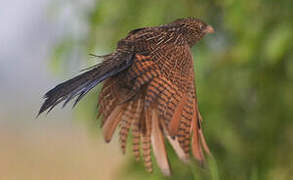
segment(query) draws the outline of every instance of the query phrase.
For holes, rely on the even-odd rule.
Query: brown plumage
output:
[[[165,25],[154,27],[147,27],[133,30],[123,39],[118,42],[116,50],[112,53],[101,57],[105,60],[101,63],[91,68],[86,72],[72,79],[60,84],[45,94],[45,101],[40,110],[39,114],[47,110],[52,110],[54,106],[64,100],[64,107],[70,100],[77,96],[74,105],[90,90],[104,80],[103,86],[98,99],[99,111],[99,115],[102,120],[103,134],[106,142],[110,142],[117,126],[121,128],[119,132],[122,151],[125,154],[127,139],[131,131],[133,143],[132,144],[133,152],[137,160],[142,156],[147,171],[152,172],[152,162],[151,151],[153,151],[154,156],[163,174],[167,175],[171,174],[165,143],[169,142],[174,149],[180,159],[187,162],[189,158],[190,146],[194,157],[202,164],[204,161],[204,155],[203,150],[210,155],[210,153],[202,132],[201,125],[202,118],[199,113],[195,88],[193,62],[190,48],[198,42],[205,34],[213,32],[213,28],[198,19],[192,18],[184,18]]]

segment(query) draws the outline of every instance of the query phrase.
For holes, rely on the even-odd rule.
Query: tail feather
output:
[[[126,69],[132,64],[133,59],[131,54],[115,53],[113,54],[104,56],[105,60],[100,64],[93,67],[89,70],[73,78],[58,85],[46,93],[44,97],[45,101],[41,107],[38,114],[39,115],[48,109],[48,112],[52,110],[56,105],[65,100],[63,107],[71,100],[77,96],[78,96],[74,103],[73,107],[93,88],[101,82],[108,78],[113,76]]]
[[[63,107],[71,100],[78,95],[81,95],[90,90],[104,79],[97,77],[97,73],[98,69],[96,68],[95,68],[78,76],[74,78],[64,82],[58,85],[54,88],[47,92],[44,97],[45,101],[41,107],[41,108],[38,114],[40,114],[48,109],[50,110],[48,112],[53,109],[56,105],[65,100]],[[80,98],[76,100],[75,105],[80,99]]]

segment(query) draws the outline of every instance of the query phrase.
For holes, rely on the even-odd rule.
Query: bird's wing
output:
[[[142,150],[142,154],[146,169],[152,172],[151,150],[152,148],[158,164],[165,175],[170,175],[170,171],[165,144],[165,137],[167,138],[180,158],[185,161],[188,161],[190,143],[192,143],[192,151],[195,158],[202,162],[204,161],[201,145],[205,146],[205,142],[202,142],[200,124],[198,113],[197,102],[195,91],[193,65],[191,55],[184,58],[188,58],[184,64],[189,64],[189,68],[169,69],[171,73],[166,75],[162,70],[162,65],[149,56],[137,54],[134,57],[133,63],[128,69],[125,76],[118,76],[106,80],[99,97],[99,112],[102,116],[104,137],[106,142],[110,141],[115,130],[120,124],[120,139],[122,151],[125,152],[128,135],[131,129],[133,140],[133,151],[137,160],[140,156],[140,147]],[[128,93],[126,93],[127,100],[121,101],[123,94],[118,84],[124,79],[130,84]],[[181,67],[178,63],[175,67]],[[185,83],[177,83],[181,81]],[[177,61],[179,63],[183,61]]]
[[[103,85],[103,87],[100,93],[98,102],[99,106],[99,115],[103,115],[103,120],[102,124],[104,124],[104,120],[108,117],[118,104],[122,104],[127,102],[136,97],[137,95],[142,93],[141,89],[142,90],[145,85],[149,83],[152,79],[160,74],[159,67],[151,60],[150,56],[146,56],[138,54],[136,54],[133,59],[133,63],[127,70],[124,75],[120,75],[106,80]],[[122,90],[122,86],[128,87],[123,89]]]
[[[109,142],[118,124],[120,125],[120,140],[123,153],[126,151],[126,143],[129,131],[132,129],[133,143],[133,151],[137,160],[140,156],[140,142],[142,142],[142,153],[146,168],[148,171],[152,171],[151,151],[152,117],[152,111],[146,109],[144,105],[144,90],[148,83],[154,78],[160,75],[160,72],[158,67],[149,56],[137,54],[134,57],[133,63],[127,71],[125,76],[116,76],[105,81],[99,97],[99,113],[102,117],[102,124],[105,141]],[[123,90],[119,84],[126,79],[126,83],[122,86],[127,86],[129,90],[122,94]]]
[[[202,163],[204,161],[204,157],[202,153],[202,146],[207,147],[203,137],[200,125],[199,114],[194,79],[195,77],[192,56],[189,47],[185,47],[176,47],[173,55],[169,56],[170,59],[163,59],[167,57],[165,56],[160,57],[164,60],[158,60],[157,63],[160,68],[160,75],[153,78],[148,84],[145,97],[145,107],[157,107],[158,111],[158,115],[161,123],[160,125],[180,158],[186,161],[189,155],[190,143],[192,143],[192,150],[194,157]]]

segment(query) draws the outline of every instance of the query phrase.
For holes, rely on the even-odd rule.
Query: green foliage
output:
[[[170,147],[170,160],[172,165],[174,176],[166,179],[205,179],[246,180],[289,179],[293,177],[293,126],[292,122],[293,116],[293,43],[293,7],[292,0],[249,0],[245,1],[235,0],[187,0],[175,1],[159,0],[155,1],[127,0],[122,1],[106,0],[98,0],[94,6],[88,9],[84,19],[88,25],[88,33],[83,41],[69,41],[67,36],[57,48],[55,59],[62,62],[67,59],[62,54],[62,49],[71,54],[74,49],[63,48],[69,42],[79,43],[82,51],[94,53],[111,52],[115,47],[115,43],[132,29],[144,26],[153,26],[169,22],[177,18],[193,16],[203,19],[215,28],[217,34],[209,35],[196,45],[194,52],[197,80],[197,86],[200,108],[202,114],[204,118],[204,128],[208,143],[213,153],[215,160],[210,160],[208,169],[198,169],[195,162],[190,165],[183,165],[176,157]],[[120,172],[125,179],[164,179],[158,169],[151,175],[144,172],[142,164],[131,162]]]

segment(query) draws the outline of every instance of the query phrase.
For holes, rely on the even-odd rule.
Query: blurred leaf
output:
[[[276,29],[274,29],[274,31],[268,35],[268,39],[265,45],[265,55],[269,63],[273,65],[274,64],[278,63],[278,61],[282,60],[282,58],[288,50],[289,48],[289,46],[292,41],[292,30],[287,26],[283,25]]]

